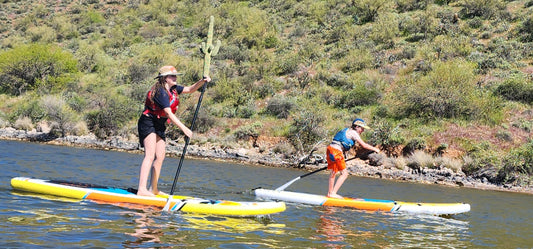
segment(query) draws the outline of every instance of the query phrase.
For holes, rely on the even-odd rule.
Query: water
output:
[[[248,218],[234,218],[178,213],[163,213],[157,210],[146,208],[135,209],[86,201],[76,202],[54,198],[40,198],[11,190],[10,179],[17,176],[27,176],[44,179],[58,179],[121,187],[136,187],[142,155],[10,141],[0,141],[0,232],[2,236],[0,248],[179,248],[183,247],[204,248],[436,248],[533,248],[533,199],[531,195],[396,182],[350,176],[339,192],[343,195],[407,201],[440,202],[466,202],[471,204],[471,212],[447,218],[424,215],[412,215],[368,212],[339,208],[328,208],[287,203],[287,211],[266,217]],[[205,198],[241,201],[256,201],[250,190],[256,187],[275,188],[306,172],[289,169],[253,166],[204,160],[185,160],[178,183],[177,193]],[[327,174],[318,173],[293,183],[287,190],[319,194],[324,194],[327,186]],[[162,190],[169,193],[179,158],[166,158],[160,182]]]

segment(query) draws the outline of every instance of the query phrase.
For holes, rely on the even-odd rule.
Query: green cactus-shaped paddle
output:
[[[218,52],[221,44],[221,40],[217,40],[215,45],[212,44],[213,36],[214,21],[214,17],[210,16],[209,28],[208,33],[207,39],[207,43],[203,42],[202,43],[200,49],[200,50],[204,55],[204,63],[203,74],[204,78],[209,76],[210,66],[211,56],[215,56]]]

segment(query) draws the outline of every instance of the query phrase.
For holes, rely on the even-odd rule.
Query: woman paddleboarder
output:
[[[139,182],[137,195],[148,196],[153,196],[161,193],[158,189],[158,181],[166,151],[165,133],[166,127],[166,123],[172,123],[179,127],[187,137],[191,137],[193,132],[180,121],[175,114],[179,103],[179,95],[185,93],[192,93],[199,89],[204,83],[212,81],[210,77],[205,77],[197,82],[190,86],[183,86],[177,85],[176,81],[178,73],[174,66],[164,66],[160,68],[156,83],[151,88],[146,97],[144,110],[138,121],[138,129],[140,146],[145,148],[143,161],[140,170]],[[151,171],[151,186],[149,190],[147,187],[147,182]]]

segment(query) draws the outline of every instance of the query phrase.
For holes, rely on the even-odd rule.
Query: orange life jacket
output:
[[[146,114],[150,113],[158,118],[164,117],[166,118],[167,116],[164,110],[159,107],[155,101],[154,102],[150,96],[151,96],[154,89],[152,88],[148,93],[145,102],[145,109],[142,114]],[[175,88],[170,91],[166,91],[169,97],[170,106],[172,113],[176,113],[178,105],[179,105],[179,96],[176,89]]]

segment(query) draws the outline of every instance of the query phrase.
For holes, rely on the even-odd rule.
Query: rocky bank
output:
[[[416,171],[408,167],[401,169],[393,167],[387,167],[381,163],[385,157],[380,154],[374,154],[364,158],[356,158],[347,162],[348,168],[351,175],[428,184],[436,184],[454,187],[464,187],[488,190],[518,192],[522,193],[533,194],[533,187],[528,188],[508,185],[494,185],[483,179],[475,179],[460,172],[455,172],[448,168],[438,169],[423,168]],[[238,162],[238,163],[290,168],[300,168],[304,170],[314,170],[326,166],[323,162],[315,162],[311,164],[299,164],[300,158],[287,158],[282,155],[270,152],[262,154],[255,149],[237,149],[225,148],[214,145],[201,145],[189,144],[186,156],[191,158]],[[98,139],[95,135],[57,137],[44,132],[17,130],[13,128],[0,128],[0,139],[28,141],[49,144],[130,152],[131,153],[143,153],[137,141],[132,141],[117,136],[106,140]],[[183,144],[169,142],[167,149],[167,155],[175,157],[180,157],[183,150]]]

